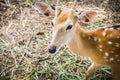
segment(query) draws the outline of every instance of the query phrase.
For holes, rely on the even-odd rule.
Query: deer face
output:
[[[72,11],[62,11],[60,10],[57,16],[55,16],[52,22],[54,27],[53,28],[53,33],[51,42],[49,48],[49,52],[51,53],[55,53],[57,48],[58,48],[62,45],[67,44],[71,41],[74,36],[75,30],[76,17],[74,16],[69,16],[71,15],[70,12]]]
[[[61,10],[57,5],[56,10],[52,10],[54,9],[49,5],[47,3],[39,2],[41,3],[36,3],[36,6],[40,12],[46,16],[50,17],[53,16],[54,16],[54,19],[52,20],[53,28],[53,33],[51,42],[48,49],[50,53],[55,53],[58,48],[62,46],[60,45],[64,45],[69,43],[74,37],[76,32],[76,28],[75,24],[77,23],[77,20],[81,20],[83,22],[89,22],[96,14],[96,12],[92,11],[81,12],[83,13],[79,14],[79,12],[74,12],[74,6],[72,9],[66,10]]]

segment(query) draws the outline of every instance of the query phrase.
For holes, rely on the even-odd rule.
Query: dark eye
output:
[[[65,29],[68,30],[72,28],[72,25],[67,25],[69,26]]]
[[[51,20],[52,27],[54,25],[52,21]]]

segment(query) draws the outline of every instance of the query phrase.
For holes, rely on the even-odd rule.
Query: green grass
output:
[[[38,77],[43,80],[48,80],[46,79],[55,80],[79,80],[83,78],[86,70],[87,68],[90,64],[90,63],[89,59],[86,58],[85,60],[81,60],[83,59],[79,56],[77,56],[68,52],[69,51],[66,51],[62,52],[58,54],[49,54],[49,59],[48,57],[44,59],[36,61],[37,62],[39,66],[38,65],[38,69],[33,69],[33,71],[31,75],[30,76],[38,78],[36,77]],[[47,77],[44,77],[45,76]]]

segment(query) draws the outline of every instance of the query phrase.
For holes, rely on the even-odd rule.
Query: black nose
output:
[[[55,53],[56,51],[56,47],[50,47],[49,49],[49,53]]]

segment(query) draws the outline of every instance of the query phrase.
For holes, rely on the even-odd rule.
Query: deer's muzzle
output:
[[[56,47],[54,46],[52,46],[48,48],[49,53],[55,53],[56,51]]]

